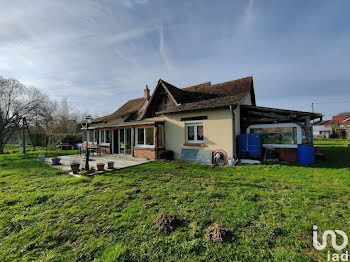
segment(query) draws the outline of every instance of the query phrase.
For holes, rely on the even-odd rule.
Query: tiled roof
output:
[[[334,126],[338,125],[338,121],[336,120],[323,120],[325,121],[321,121],[315,124],[316,125],[332,126]]]
[[[174,99],[177,105],[166,111],[156,113],[158,114],[178,112],[191,110],[215,108],[226,106],[237,103],[244,99],[248,94],[252,94],[252,102],[255,106],[255,99],[253,85],[253,77],[247,77],[240,79],[226,82],[212,85],[208,82],[180,89],[165,81],[160,79],[157,83],[163,85]],[[112,114],[102,117],[94,119],[93,122],[101,122],[119,118],[123,121],[141,120],[143,118],[143,114],[146,108],[141,108],[145,101],[144,97],[127,101],[125,104]]]
[[[332,120],[335,120],[339,122],[339,125],[350,125],[350,113],[343,113],[336,116],[334,116],[333,115]]]
[[[93,122],[98,122],[107,121],[113,118],[123,118],[127,119],[130,116],[137,113],[141,108],[145,101],[145,100],[142,96],[142,98],[133,99],[126,102],[126,103],[113,113],[109,115],[106,116],[93,119]]]
[[[166,111],[158,112],[159,114],[192,110],[219,107],[237,103],[244,99],[251,91],[254,95],[253,86],[253,77],[248,77],[246,78],[240,79],[222,83],[212,85],[208,82],[201,84],[180,89],[173,86],[170,88],[168,88],[172,95],[178,104],[180,104]],[[161,81],[168,87],[168,83],[162,80]],[[252,100],[256,100],[253,97]]]

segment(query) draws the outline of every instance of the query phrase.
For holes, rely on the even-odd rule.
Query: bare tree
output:
[[[46,133],[50,140],[50,146],[54,146],[62,142],[66,139],[70,137],[74,137],[78,136],[81,137],[81,131],[79,127],[79,121],[81,117],[79,111],[75,110],[71,107],[69,105],[66,99],[63,99],[60,104],[55,104],[54,111],[51,120],[47,122]]]
[[[51,102],[49,98],[37,89],[33,87],[27,87],[15,79],[7,79],[0,76],[0,153],[3,153],[4,147],[11,136],[18,128],[20,125],[20,121],[25,117],[29,122],[36,118],[36,119],[47,118],[50,114],[50,104]]]

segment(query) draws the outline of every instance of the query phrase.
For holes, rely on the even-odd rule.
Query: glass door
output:
[[[119,129],[119,154],[125,154],[125,134],[124,129]]]
[[[131,129],[129,128],[127,129],[125,129],[125,143],[126,153],[127,155],[131,155]]]

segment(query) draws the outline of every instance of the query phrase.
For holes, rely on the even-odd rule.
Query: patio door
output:
[[[131,155],[131,128],[127,128],[126,130],[125,128],[125,147],[126,153],[127,155]]]
[[[119,145],[119,141],[118,130],[114,130],[113,133],[113,140],[112,138],[113,146],[113,153],[118,153]]]
[[[119,148],[118,153],[121,154],[127,155],[131,155],[131,128],[127,128],[123,129],[120,129],[118,130],[119,134]]]

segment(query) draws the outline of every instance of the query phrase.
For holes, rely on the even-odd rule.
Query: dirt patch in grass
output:
[[[231,242],[233,239],[232,233],[229,229],[223,228],[218,225],[214,225],[207,228],[205,236],[206,237],[215,243],[224,242]]]
[[[158,227],[159,231],[164,231],[166,232],[173,231],[178,224],[179,224],[179,220],[173,215],[169,214],[161,214],[157,216],[156,221],[156,226]]]
[[[142,200],[143,202],[146,201],[154,199],[152,197],[148,195],[144,195],[143,197],[142,195]]]
[[[103,185],[101,182],[98,181],[94,183],[93,186],[95,187],[99,187]]]
[[[142,193],[142,190],[138,188],[137,188],[131,192],[134,194],[137,194]]]
[[[143,195],[141,199],[144,206],[145,205],[147,207],[152,207],[156,205],[157,205],[157,203],[151,200],[153,200],[153,197],[152,197],[148,195]]]

